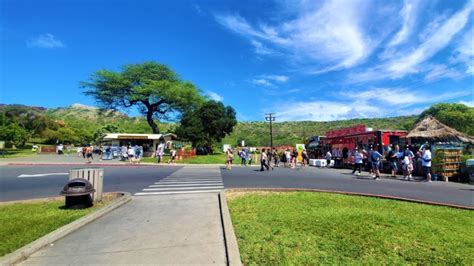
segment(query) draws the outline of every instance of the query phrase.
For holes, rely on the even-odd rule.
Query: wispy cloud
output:
[[[225,99],[222,96],[214,92],[210,91],[206,91],[205,94],[211,99],[215,101],[219,101],[221,102]]]
[[[441,79],[446,78],[455,79],[453,80],[459,79],[464,75],[457,70],[453,68],[447,67],[446,65],[436,64],[438,65],[433,65],[430,71],[426,74],[425,79],[427,81],[435,81]]]
[[[51,33],[47,33],[38,36],[27,41],[27,45],[28,47],[41,48],[61,48],[65,45],[52,34]]]
[[[284,75],[261,75],[256,78],[252,80],[252,83],[256,85],[260,85],[266,87],[276,86],[274,85],[277,83],[284,83],[288,81],[289,79],[289,77]]]
[[[363,90],[353,93],[341,93],[340,98],[346,100],[328,101],[322,101],[318,100],[308,101],[295,101],[279,103],[272,107],[273,110],[280,110],[277,114],[281,121],[311,120],[324,121],[341,120],[355,118],[379,117],[418,114],[431,104],[436,102],[453,100],[472,95],[471,93],[465,90],[456,90],[441,94],[436,95],[432,95],[428,92],[421,90],[416,90],[405,88],[372,88],[374,89]],[[283,106],[291,106],[291,108],[280,108]]]
[[[404,43],[412,33],[415,27],[416,23],[417,16],[417,12],[422,1],[410,0],[405,0],[403,8],[400,12],[400,14],[403,19],[402,27],[401,28],[389,43],[388,46],[395,46]]]
[[[474,40],[473,42],[474,35],[474,31],[471,26],[471,29],[467,31],[463,36],[454,52],[452,57],[450,59],[450,63],[465,63],[465,73],[468,74],[474,75]]]
[[[294,60],[311,64],[324,71],[348,68],[360,64],[370,55],[376,46],[378,33],[370,35],[364,30],[366,1],[345,1],[334,0],[326,1],[321,5],[316,5],[306,8],[298,8],[295,15],[290,19],[283,19],[273,24],[262,22],[258,25],[254,25],[238,14],[221,14],[215,15],[216,21],[227,29],[248,38],[255,49],[256,53],[263,54],[269,54],[276,49],[283,51]],[[372,25],[372,29],[377,28],[377,25]]]

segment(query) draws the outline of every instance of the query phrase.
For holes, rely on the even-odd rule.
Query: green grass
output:
[[[474,211],[373,198],[309,192],[289,192],[287,193],[251,193],[234,197],[230,193],[228,201],[232,219],[239,245],[242,262],[246,265],[264,264],[268,265],[349,264],[445,264],[474,265]]]
[[[0,155],[0,160],[4,158],[11,158],[30,157],[38,155],[34,152],[32,152],[31,148],[20,148],[14,149],[8,148],[4,150],[5,153]]]
[[[180,161],[176,159],[176,163],[178,164],[182,163],[183,164],[220,164],[224,165],[226,159],[225,154],[214,154],[210,155],[201,155],[190,158],[187,158]],[[158,159],[154,158],[144,158],[143,157],[142,162],[156,163]],[[165,163],[169,161],[169,156],[164,156],[163,159]],[[234,156],[234,163],[236,162]]]
[[[64,205],[64,200],[57,200],[43,201],[0,205],[0,256],[10,253],[19,248],[53,231],[58,228],[86,215],[110,202],[110,200],[104,200],[100,203],[96,203],[93,207],[87,209],[77,210],[73,210],[61,209]]]

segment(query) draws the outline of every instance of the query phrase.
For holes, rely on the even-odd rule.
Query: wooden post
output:
[[[71,169],[69,173],[69,180],[77,178],[82,178],[88,180],[93,186],[96,191],[92,194],[93,201],[101,201],[102,199],[103,187],[103,176],[104,170],[101,168],[87,168],[85,169]]]

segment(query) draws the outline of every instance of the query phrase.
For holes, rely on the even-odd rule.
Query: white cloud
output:
[[[269,55],[276,54],[278,53],[274,50],[267,47],[263,44],[260,42],[255,40],[251,40],[251,44],[255,47],[254,48],[255,53],[263,55]]]
[[[256,85],[260,85],[266,87],[273,86],[273,84],[267,80],[262,78],[258,79],[254,79],[253,78],[252,83]]]
[[[221,103],[224,99],[223,97],[216,93],[211,91],[207,91],[206,94],[209,98],[215,101],[220,101]]]
[[[403,8],[400,12],[400,14],[403,19],[402,27],[400,30],[389,43],[388,46],[395,46],[404,43],[412,33],[415,26],[417,17],[416,16],[418,8],[422,1],[410,0],[405,0]]]
[[[433,81],[445,78],[455,79],[459,79],[464,75],[455,69],[451,68],[449,68],[445,65],[441,65],[437,64],[437,65],[432,66],[431,70],[426,74],[425,79],[427,81]]]
[[[474,100],[472,100],[468,102],[466,101],[459,101],[460,104],[463,104],[467,106],[472,107],[474,108]]]
[[[289,79],[289,77],[284,75],[261,75],[254,79],[253,78],[252,83],[256,85],[260,85],[266,87],[270,87],[275,86],[275,83],[284,83],[288,81]]]
[[[317,66],[325,71],[347,68],[360,64],[371,54],[376,45],[377,41],[375,37],[370,37],[364,30],[364,20],[366,1],[351,1],[329,0],[320,5],[308,6],[308,2],[303,2],[308,8],[299,8],[291,19],[283,19],[273,25],[264,23],[254,26],[245,19],[239,15],[215,15],[216,21],[226,28],[249,39],[254,47],[256,52],[260,54],[270,54],[274,47],[285,52],[292,59],[309,63]]]
[[[474,31],[471,26],[470,30],[466,31],[459,43],[453,54],[453,55],[450,59],[450,63],[458,63],[460,62],[465,64],[466,68],[465,73],[473,75],[474,73],[474,40],[473,42],[474,35]]]
[[[410,73],[416,73],[420,71],[419,65],[429,59],[442,49],[446,47],[451,41],[455,34],[462,30],[468,22],[473,6],[473,2],[470,1],[463,9],[456,13],[448,19],[430,36],[413,51],[409,52],[404,56],[395,59],[389,62],[386,66],[386,71],[392,76],[396,78],[402,77]]]
[[[29,47],[44,48],[59,48],[64,47],[64,44],[59,40],[52,34],[48,33],[46,33],[32,39],[27,42],[27,46]]]
[[[430,64],[428,61],[439,52],[450,44],[455,36],[463,30],[468,22],[474,6],[474,1],[471,0],[459,11],[448,18],[443,15],[436,17],[427,27],[420,36],[421,42],[419,45],[410,49],[406,48],[398,51],[387,50],[381,55],[381,59],[385,61],[374,67],[369,67],[362,71],[349,73],[349,82],[356,83],[388,79],[400,79],[410,74],[423,73],[427,72],[425,76],[425,81],[431,81],[440,78],[459,78],[463,76],[452,66],[448,66],[444,68],[438,64]],[[458,51],[453,58],[462,58],[467,59],[472,47],[472,34],[467,33],[466,41],[461,44]],[[467,63],[467,68],[466,73],[468,73],[473,69],[472,64]],[[467,49],[461,48],[464,47],[465,42]],[[473,60],[463,60],[469,62]],[[461,51],[470,51],[465,53]]]
[[[309,120],[324,121],[341,120],[355,118],[382,117],[390,116],[409,115],[421,113],[425,109],[432,103],[456,99],[473,94],[462,90],[456,91],[456,90],[436,95],[432,95],[429,91],[416,90],[405,88],[375,88],[373,89],[363,90],[351,93],[341,93],[340,98],[345,100],[329,101],[310,100],[308,101],[291,101],[283,103],[278,103],[273,106],[271,110],[276,110],[279,121],[296,121]],[[292,108],[284,108],[287,106]]]

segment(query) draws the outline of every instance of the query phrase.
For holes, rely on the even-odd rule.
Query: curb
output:
[[[224,234],[224,242],[226,250],[227,265],[235,265],[239,266],[243,264],[240,259],[240,255],[238,245],[233,226],[231,221],[230,214],[228,208],[224,190],[219,193],[219,204],[221,215],[222,223]]]
[[[15,251],[0,258],[0,265],[13,265],[21,261],[27,259],[31,255],[40,249],[50,244],[71,233],[95,220],[128,202],[132,200],[131,193],[127,192],[117,192],[118,194],[122,194],[123,196],[114,201],[109,205],[105,206],[102,208],[71,223],[59,228],[52,232],[38,239]]]
[[[474,206],[469,206],[438,202],[416,199],[394,196],[378,194],[364,193],[343,191],[322,189],[317,189],[295,188],[233,188],[226,190],[230,192],[255,191],[263,191],[286,192],[299,191],[329,193],[357,196],[372,197],[386,199],[418,203],[437,206],[440,206],[456,208],[470,210],[474,210]]]

